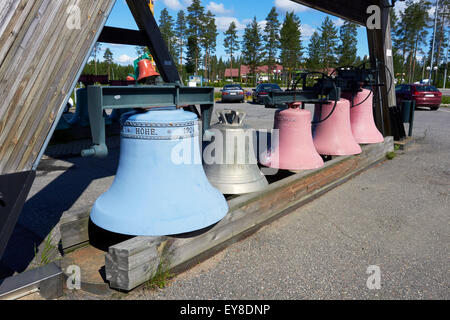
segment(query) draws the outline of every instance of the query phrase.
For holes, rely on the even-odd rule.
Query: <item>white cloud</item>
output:
[[[296,3],[290,0],[274,0],[274,3],[275,7],[282,11],[286,11],[302,12],[310,9],[309,8],[309,7]]]
[[[183,5],[181,4],[179,0],[162,0],[166,7],[171,9],[174,10],[178,10],[183,9]]]
[[[301,33],[302,37],[306,37],[307,38],[311,37],[316,30],[315,28],[307,24],[302,24],[301,27]]]
[[[218,30],[223,31],[229,30],[228,29],[232,21],[233,22],[234,21],[236,25],[236,28],[237,30],[241,30],[245,29],[245,24],[239,22],[237,18],[233,17],[215,17],[217,28]]]
[[[264,31],[265,27],[267,23],[267,21],[265,20],[261,20],[263,21],[259,21],[258,24],[261,30]]]
[[[223,14],[227,14],[232,12],[232,10],[226,9],[225,8],[223,3],[217,3],[213,1],[211,1],[206,7],[207,10],[209,10],[213,13],[218,15]]]
[[[334,23],[336,27],[341,27],[344,23],[346,21],[340,18],[336,18],[338,19],[333,20],[333,24]]]
[[[136,58],[136,57],[134,58],[129,56],[125,54],[123,54],[119,56],[120,57],[116,59],[116,61],[122,64],[126,64],[133,63]]]

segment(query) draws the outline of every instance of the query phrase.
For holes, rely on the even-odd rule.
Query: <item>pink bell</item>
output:
[[[350,121],[350,102],[345,99],[340,99],[337,103],[334,111],[328,119],[314,125],[314,144],[319,154],[337,156],[351,155],[358,154],[362,152],[361,148],[355,140],[352,133]],[[334,101],[322,105],[316,104],[314,122],[325,119],[333,109],[335,102]]]
[[[261,159],[261,163],[268,167],[295,171],[319,168],[324,165],[323,160],[316,150],[313,143],[311,131],[311,115],[310,111],[300,109],[296,107],[276,111],[274,129],[279,129],[279,140],[277,145],[273,146],[271,151],[262,155]],[[298,106],[299,104],[292,105]]]
[[[357,143],[362,144],[371,144],[383,142],[384,138],[375,125],[372,106],[373,104],[373,95],[370,90],[362,89],[362,92],[357,93],[353,98],[353,106],[350,110],[350,117],[352,133]],[[352,106],[352,93],[343,93],[342,97],[349,100]]]

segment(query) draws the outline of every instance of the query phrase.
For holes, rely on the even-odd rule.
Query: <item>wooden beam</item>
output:
[[[178,71],[171,55],[164,40],[154,17],[148,5],[146,0],[127,0],[128,5],[140,30],[146,34],[147,40],[146,44],[150,50],[150,52],[155,60],[159,72],[165,82],[174,83],[181,81]]]
[[[363,0],[354,1],[344,0],[292,0],[292,1],[309,7],[353,22],[360,25],[366,25],[366,21],[367,17],[366,10],[371,1]]]
[[[102,42],[107,43],[128,45],[143,46],[147,46],[148,42],[147,36],[144,32],[137,30],[133,30],[113,27],[105,26],[102,31],[99,37],[98,42]]]
[[[41,0],[31,1],[16,1],[2,2],[0,13],[1,22],[0,27],[0,95],[0,164],[0,174],[28,171],[39,156],[41,149],[45,148],[45,142],[54,124],[59,118],[71,92],[97,38],[114,4],[115,0],[81,1],[72,0],[62,1]],[[71,15],[79,13],[81,21],[80,28],[70,26]],[[70,9],[77,5],[79,10],[70,11]]]
[[[388,1],[384,0],[385,7],[382,8],[381,13],[381,29],[367,29],[367,33],[369,45],[369,49],[371,64],[374,66],[378,65],[380,72],[380,82],[386,84],[379,88],[379,95],[375,97],[375,121],[378,128],[385,136],[392,135],[389,113],[389,108],[396,105],[394,74],[392,50],[390,19],[389,7],[387,7]]]

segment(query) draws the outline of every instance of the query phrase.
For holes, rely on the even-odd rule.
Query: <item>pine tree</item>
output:
[[[136,46],[135,49],[137,56],[139,57],[145,54],[145,53],[149,52],[149,49],[145,46]]]
[[[104,60],[108,67],[108,78],[111,79],[111,66],[113,62],[113,54],[109,48],[106,48],[106,49],[103,56]]]
[[[101,51],[102,44],[98,42],[96,42],[93,49],[91,53],[91,58],[92,56],[94,60],[95,74],[96,75],[98,75],[97,64],[97,57],[98,55]]]
[[[262,60],[263,56],[262,49],[262,37],[259,25],[255,16],[251,23],[247,25],[244,31],[244,35],[242,43],[242,52],[245,63],[249,66],[250,70],[254,77],[254,86],[256,83],[256,78],[257,68],[260,64]]]
[[[166,8],[164,8],[161,12],[159,22],[159,28],[162,36],[164,40],[165,41],[170,54],[171,54],[175,61],[177,61],[176,56],[176,45],[174,27],[174,23],[173,19]]]
[[[408,81],[412,81],[415,70],[415,63],[417,54],[420,50],[426,40],[427,30],[426,30],[429,19],[428,11],[430,8],[430,2],[426,1],[416,2],[413,0],[408,0],[406,3],[406,7],[404,11],[400,13],[400,20],[396,29],[396,44],[401,48],[402,60],[402,68],[401,73],[407,73],[407,77]]]
[[[324,67],[321,63],[321,47],[320,36],[319,34],[316,30],[311,37],[310,40],[308,47],[308,58],[306,62],[307,67],[309,71],[318,71]]]
[[[181,69],[182,69],[183,63],[183,51],[186,41],[187,27],[186,22],[186,18],[183,10],[180,10],[177,14],[177,18],[174,31],[175,36],[177,40],[177,47],[176,51],[178,56],[180,57],[179,64]]]
[[[353,66],[356,60],[357,52],[357,26],[353,23],[346,20],[342,26],[341,26],[339,31],[340,33],[340,38],[341,44],[337,47],[338,61],[339,66]]]
[[[196,37],[192,35],[188,37],[187,44],[187,49],[186,68],[186,72],[189,74],[196,74],[197,70],[197,60],[199,55],[199,51],[198,53],[199,47],[198,42]]]
[[[293,72],[299,67],[301,60],[302,56],[301,33],[301,26],[300,19],[293,13],[295,12],[286,13],[285,19],[282,27],[280,31],[280,48],[281,50],[280,59],[284,69],[288,71],[289,75],[289,80],[291,80]]]
[[[237,29],[236,25],[234,21],[232,21],[229,27],[225,33],[224,44],[225,51],[229,56],[230,54],[230,69],[234,68],[233,67],[233,58],[235,54],[240,48],[239,42],[237,34]]]
[[[204,12],[204,8],[201,4],[201,0],[192,0],[191,5],[187,9],[188,13],[187,17],[188,27],[188,36],[190,37],[192,36],[196,38],[195,42],[197,46],[197,47],[194,51],[192,47],[192,52],[194,52],[196,56],[192,57],[195,61],[195,73],[197,73],[200,59],[201,58],[200,53],[201,55],[200,44],[200,39],[204,32],[204,26],[203,22],[205,13]],[[192,40],[191,44],[195,43]]]
[[[338,42],[337,29],[332,21],[329,17],[326,17],[319,29],[321,33],[320,41],[321,53],[321,59],[323,62],[324,68],[328,69],[329,68],[335,66],[336,62],[336,54],[337,46]]]
[[[280,33],[279,29],[280,27],[280,23],[278,19],[278,14],[275,7],[273,7],[266,18],[267,22],[264,29],[264,37],[263,35],[266,61],[268,68],[269,74],[271,74],[273,69],[275,68],[278,49],[280,46]]]
[[[201,43],[205,54],[204,59],[204,63],[205,77],[209,77],[210,62],[209,62],[211,54],[215,52],[216,48],[217,36],[218,34],[214,16],[211,11],[208,10],[204,16],[202,20],[203,26],[201,37]]]

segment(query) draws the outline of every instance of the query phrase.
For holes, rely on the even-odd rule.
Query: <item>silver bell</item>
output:
[[[204,169],[210,183],[224,194],[242,194],[260,191],[265,188],[268,184],[267,180],[258,168],[254,147],[254,131],[250,126],[242,124],[246,115],[243,111],[225,110],[217,113],[220,122],[212,126],[205,135],[210,137],[211,141],[206,147],[204,151]]]

